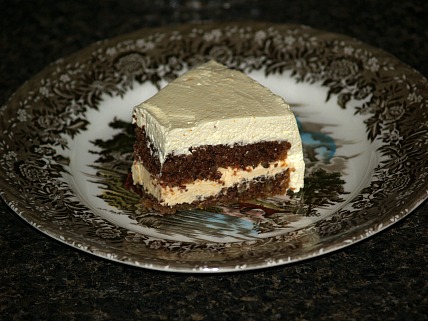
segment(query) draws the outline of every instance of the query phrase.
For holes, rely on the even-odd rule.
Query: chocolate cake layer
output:
[[[135,158],[141,162],[147,171],[158,178],[163,186],[181,186],[199,179],[204,180],[218,180],[222,177],[218,170],[219,167],[225,168],[230,167],[240,169],[246,169],[248,166],[255,167],[260,164],[268,166],[268,164],[279,159],[285,159],[288,151],[291,146],[287,141],[278,142],[262,142],[246,145],[237,145],[229,146],[225,145],[207,146],[202,146],[190,149],[190,154],[182,155],[168,155],[162,167],[162,174],[161,171],[161,165],[158,159],[151,155],[156,155],[153,145],[148,142],[143,128],[136,127],[136,142],[134,145],[134,152]]]
[[[286,171],[271,177],[262,177],[240,184],[236,184],[230,188],[225,188],[217,195],[193,202],[190,204],[186,203],[173,206],[163,206],[151,195],[144,192],[142,186],[137,185],[133,185],[132,189],[139,194],[142,195],[141,202],[146,209],[159,211],[163,214],[172,214],[179,210],[182,210],[198,208],[206,208],[218,204],[229,204],[247,201],[252,199],[269,197],[269,196],[285,194],[288,188],[289,182],[289,170]]]

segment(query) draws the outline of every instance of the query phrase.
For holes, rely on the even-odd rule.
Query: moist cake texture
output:
[[[133,114],[136,136],[132,169],[133,189],[141,194],[143,203],[147,208],[159,210],[163,213],[172,213],[179,209],[209,206],[219,202],[228,203],[285,193],[289,189],[296,192],[303,186],[304,165],[301,141],[295,118],[290,108],[281,97],[273,94],[270,90],[239,71],[229,69],[218,63],[210,61],[184,74],[169,84],[152,97],[134,108]]]

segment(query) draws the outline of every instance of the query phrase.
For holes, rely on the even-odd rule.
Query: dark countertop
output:
[[[0,200],[0,320],[306,320],[428,320],[427,243],[427,229],[428,205],[426,201],[408,217],[373,237],[340,251],[296,264],[244,273],[212,275],[193,275],[158,272],[126,266],[89,255],[62,244],[40,233],[22,220]],[[9,96],[24,82],[51,62],[74,52],[96,41],[145,27],[204,20],[259,20],[286,23],[297,23],[351,36],[391,53],[428,77],[428,23],[428,1],[347,1],[289,1],[182,1],[178,0],[136,1],[0,1],[0,59],[0,104],[4,104]]]

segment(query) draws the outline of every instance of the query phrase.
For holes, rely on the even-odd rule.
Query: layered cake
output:
[[[301,140],[294,115],[283,99],[240,71],[229,69],[213,60],[185,73],[174,80],[152,97],[134,108],[133,119],[136,135],[132,170],[133,189],[141,193],[141,201],[146,208],[157,210],[163,213],[173,213],[179,209],[202,208],[219,203],[232,203],[285,193],[289,190],[296,192],[303,186],[304,166]]]

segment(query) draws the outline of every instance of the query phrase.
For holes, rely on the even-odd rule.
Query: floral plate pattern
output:
[[[387,53],[350,38],[297,25],[281,25],[258,23],[212,23],[144,30],[95,44],[71,56],[55,62],[21,87],[0,110],[0,194],[16,213],[42,232],[73,247],[119,262],[159,270],[186,272],[223,272],[248,270],[295,262],[339,249],[375,234],[407,215],[427,198],[428,154],[428,86],[425,78]],[[304,147],[306,164],[305,187],[300,193],[239,204],[221,205],[205,210],[186,211],[167,216],[145,210],[138,203],[138,197],[123,186],[132,156],[133,133],[130,118],[132,107],[147,98],[183,72],[211,59],[245,72],[284,97],[291,105],[298,118]]]

